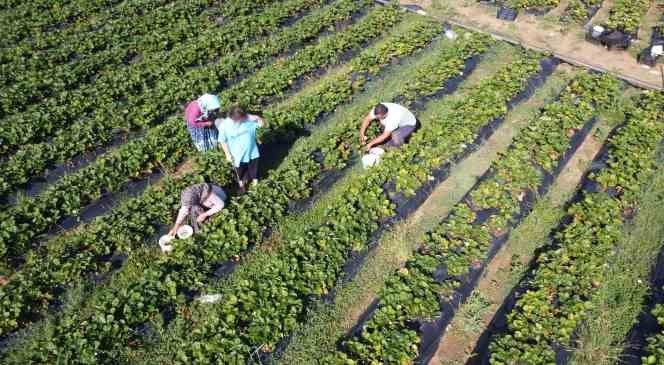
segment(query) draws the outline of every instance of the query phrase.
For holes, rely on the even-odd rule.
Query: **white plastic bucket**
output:
[[[369,153],[378,156],[382,156],[385,152],[385,150],[383,148],[379,147],[374,147],[370,149]]]
[[[372,154],[368,154],[362,157],[362,163],[364,168],[367,169],[377,164],[379,159],[379,156]]]
[[[190,238],[193,234],[193,229],[191,226],[187,225],[182,225],[184,226],[179,227],[177,231],[177,235],[179,239],[185,239]]]
[[[160,237],[159,242],[158,242],[162,252],[167,253],[173,251],[173,246],[169,243],[172,242],[175,238],[176,237],[167,234]]]

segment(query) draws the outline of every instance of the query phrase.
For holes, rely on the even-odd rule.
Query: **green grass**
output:
[[[477,332],[484,328],[483,317],[485,314],[489,313],[491,302],[480,293],[478,292],[473,292],[469,298],[468,298],[461,309],[454,315],[458,317],[458,322],[463,330],[466,332]]]
[[[650,290],[648,280],[650,271],[664,242],[664,215],[661,210],[664,204],[664,146],[658,154],[659,169],[651,182],[644,187],[637,215],[624,234],[616,251],[616,256],[612,258],[609,271],[604,279],[595,301],[598,305],[587,321],[581,328],[578,345],[570,363],[574,365],[587,364],[613,364],[628,344],[624,342],[625,336],[636,321],[639,314],[644,308],[645,300]]]

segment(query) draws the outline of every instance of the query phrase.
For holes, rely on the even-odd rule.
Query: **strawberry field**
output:
[[[569,65],[554,57],[371,0],[189,0],[72,0],[24,2],[1,0],[0,64],[0,364],[439,364],[450,340],[474,352],[456,364],[664,363],[662,249],[664,233],[652,228],[646,236],[637,227],[664,227],[664,94],[632,86],[619,78]],[[268,121],[258,134],[261,156],[259,181],[242,194],[222,150],[196,151],[183,118],[185,104],[205,93],[217,94],[224,111],[236,104]],[[399,103],[417,115],[418,128],[403,147],[388,150],[375,167],[363,168],[359,131],[362,118],[379,102]],[[217,184],[229,195],[223,210],[207,220],[193,237],[175,240],[172,251],[164,254],[157,243],[176,218],[183,189],[201,181]],[[563,190],[570,191],[561,202],[560,214],[510,280],[495,280],[492,266],[515,247],[513,237],[543,214],[538,204]],[[452,331],[477,295],[484,295],[483,280],[491,280],[507,292],[470,336],[460,338]],[[650,243],[638,246],[645,259],[632,265],[638,290],[623,296],[610,285],[629,276],[622,266],[633,241]],[[611,315],[606,302],[623,309],[617,322],[626,324],[607,336],[592,322]],[[514,1],[514,8],[556,7],[557,1]],[[606,339],[606,348],[588,346],[597,338]],[[481,161],[472,171],[460,167],[469,161]],[[381,133],[375,125],[367,132],[370,139]],[[581,360],[602,353],[601,362]]]

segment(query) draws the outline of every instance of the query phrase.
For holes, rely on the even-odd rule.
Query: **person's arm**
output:
[[[197,121],[195,120],[190,124],[196,128],[200,128],[211,127],[213,124],[214,123],[209,120]]]
[[[371,123],[375,118],[373,114],[373,110],[367,114],[362,122],[360,130],[360,142],[363,146],[366,141],[366,137],[365,134],[367,130]]]
[[[209,120],[197,120],[201,115],[200,107],[196,105],[191,105],[186,108],[185,113],[185,118],[188,124],[195,128],[200,128],[209,127],[214,123]]]
[[[197,219],[198,223],[202,223],[204,221],[208,218],[219,212],[223,209],[225,205],[223,200],[218,196],[216,194],[212,193],[206,200],[204,204],[205,205],[210,208],[210,209],[199,215]]]
[[[371,149],[374,146],[380,144],[386,140],[391,137],[391,131],[389,131],[385,130],[382,134],[378,136],[368,143],[366,147],[367,151]]]
[[[261,117],[257,115],[254,115],[250,114],[248,115],[250,119],[256,121],[258,125],[260,128],[264,128],[267,126],[267,122]]]
[[[220,142],[219,144],[225,155],[227,160],[228,161],[232,163],[233,163],[233,158],[231,154],[227,144],[224,142]]]
[[[173,228],[169,231],[169,235],[174,236],[177,234],[177,231],[180,227],[186,218],[189,213],[190,209],[188,206],[183,206],[178,210],[178,215],[175,222]]]

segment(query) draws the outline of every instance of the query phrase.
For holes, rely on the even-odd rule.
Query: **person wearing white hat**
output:
[[[194,145],[200,151],[207,151],[215,148],[218,134],[214,124],[215,119],[219,117],[220,106],[221,107],[219,98],[215,95],[209,94],[205,94],[190,103],[185,107],[185,118],[188,130]]]

